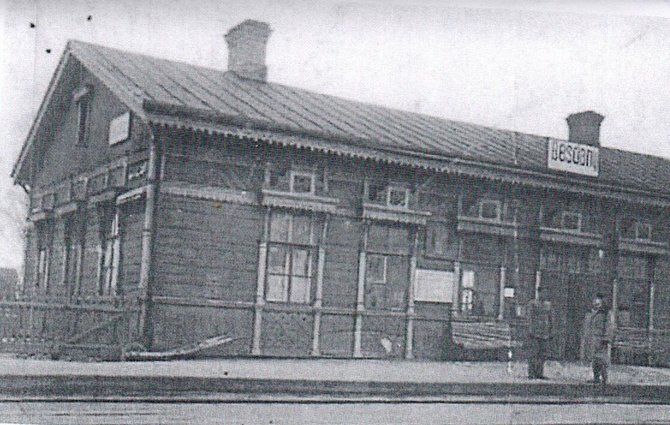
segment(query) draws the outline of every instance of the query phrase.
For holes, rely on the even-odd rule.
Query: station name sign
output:
[[[597,177],[599,173],[599,151],[598,147],[559,140],[548,140],[548,168],[573,173],[590,176]]]

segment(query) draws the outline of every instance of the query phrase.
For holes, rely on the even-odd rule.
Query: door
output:
[[[580,355],[581,335],[584,316],[588,308],[588,298],[593,289],[596,276],[592,272],[589,248],[570,245],[554,245],[543,248],[541,265],[542,269],[542,285],[545,289],[554,310],[554,337],[549,345],[549,357],[555,359],[578,360]]]

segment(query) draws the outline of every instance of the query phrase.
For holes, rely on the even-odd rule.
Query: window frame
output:
[[[653,228],[652,224],[644,222],[636,221],[635,224],[635,240],[640,241],[650,241],[652,240]],[[643,238],[644,237],[640,237],[640,228],[646,228],[647,230],[648,236]]]
[[[388,255],[384,254],[376,253],[370,253],[366,255],[366,273],[365,280],[366,284],[377,285],[387,285],[388,281]],[[370,268],[370,260],[374,257],[382,259],[382,280],[371,280],[369,270]]]
[[[478,207],[478,218],[483,220],[487,220],[495,222],[502,222],[502,204],[500,200],[492,199],[480,199]],[[485,217],[483,213],[485,203],[486,204],[490,204],[495,205],[496,211],[496,218]]]
[[[312,301],[312,285],[316,270],[315,258],[318,254],[316,249],[315,240],[315,236],[317,220],[314,214],[297,214],[279,210],[271,211],[270,220],[270,229],[268,241],[268,250],[265,267],[264,298],[266,302],[300,305],[309,305]],[[294,242],[294,225],[296,216],[301,217],[305,217],[309,219],[309,239],[307,243],[302,243]],[[272,238],[273,218],[280,216],[289,217],[286,240],[276,240]],[[286,280],[286,287],[282,291],[282,299],[270,298],[267,295],[271,293],[271,276],[280,276]],[[282,273],[271,272],[272,249],[276,247],[281,247],[284,251],[284,263]],[[294,269],[295,252],[300,250],[307,251],[307,275],[295,274]],[[296,301],[292,299],[292,295],[296,286],[294,283],[299,279],[307,279],[306,297],[304,301]]]
[[[316,192],[316,177],[315,172],[294,170],[290,170],[289,183],[289,192],[291,193],[305,195],[314,195]],[[295,191],[295,177],[308,177],[310,180],[310,188],[309,192]]]
[[[393,208],[401,208],[408,209],[409,207],[410,190],[408,188],[396,185],[387,185],[386,192],[386,206]],[[392,192],[403,192],[404,198],[402,205],[395,205],[391,203]]]
[[[98,267],[97,292],[98,296],[116,296],[119,289],[119,273],[121,249],[120,244],[120,212],[115,203],[111,203],[108,205],[98,205],[99,218]]]
[[[53,220],[49,218],[42,221],[37,224],[37,257],[35,279],[34,286],[37,288],[41,288],[47,293],[49,289],[49,283],[51,263],[52,248],[54,228]]]
[[[81,273],[81,256],[80,254],[83,249],[84,237],[82,228],[78,220],[81,219],[79,210],[65,216],[64,241],[63,281],[62,282],[66,289],[69,296],[75,295],[78,278]]]
[[[428,221],[425,227],[424,256],[428,257],[445,258],[449,256],[449,242],[451,239],[451,231],[449,223],[441,221]],[[440,237],[446,239],[444,242],[444,251],[439,251],[435,249],[435,240],[438,239],[434,236],[438,232]],[[431,246],[431,241],[433,242]]]
[[[562,211],[561,218],[561,229],[569,231],[582,232],[583,218],[581,212],[567,211]],[[577,217],[577,228],[566,227],[565,223],[567,216],[572,216]]]
[[[85,85],[76,91],[73,96],[77,109],[77,126],[75,146],[83,146],[87,144],[90,130],[91,101],[92,91],[92,85]]]

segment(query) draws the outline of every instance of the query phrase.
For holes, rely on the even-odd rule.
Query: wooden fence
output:
[[[0,351],[30,354],[47,354],[55,356],[74,351],[96,353],[122,350],[133,342],[138,334],[138,313],[137,302],[117,297],[101,297],[79,298],[71,300],[55,297],[29,297],[0,300]]]

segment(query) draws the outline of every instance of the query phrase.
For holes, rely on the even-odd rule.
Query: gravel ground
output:
[[[4,356],[0,358],[0,375],[21,376],[60,375],[144,376],[206,377],[268,379],[331,380],[358,382],[372,381],[393,382],[412,382],[501,383],[528,382],[525,362],[506,363],[502,362],[422,362],[370,360],[296,359],[220,359],[162,362],[77,362],[23,359]],[[670,385],[670,369],[635,366],[611,365],[610,380],[611,384]],[[545,367],[545,374],[550,380],[541,382],[580,383],[590,378],[590,368],[587,364],[549,361]]]

